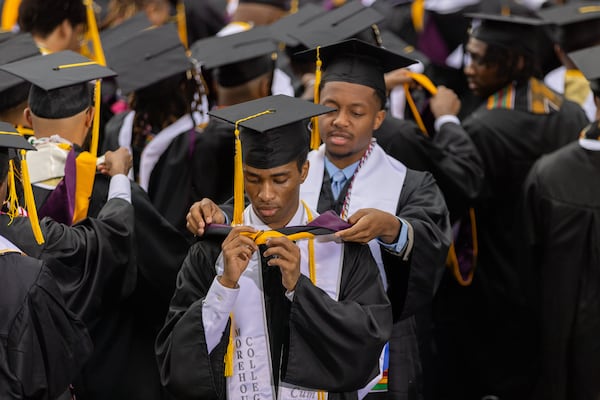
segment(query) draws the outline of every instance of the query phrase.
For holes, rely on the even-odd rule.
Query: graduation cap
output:
[[[341,42],[300,52],[294,56],[301,60],[308,58],[316,61],[317,65],[315,84],[315,94],[314,99],[315,103],[319,103],[319,87],[322,82],[328,82],[337,81],[357,84],[373,88],[381,101],[381,107],[385,105],[387,96],[384,78],[384,73],[413,64],[414,60],[381,47],[375,46],[357,39],[350,39]],[[311,149],[317,149],[320,141],[317,121],[313,121],[313,133],[311,141]],[[324,70],[321,78],[321,65]]]
[[[276,57],[277,45],[268,28],[263,26],[227,36],[207,38],[196,42],[191,46],[192,57],[198,61],[207,70],[214,69],[215,78],[222,87],[232,87],[240,85],[273,70]]]
[[[143,30],[147,29],[153,26],[146,13],[141,11],[117,25],[103,30],[100,34],[100,38],[106,52],[110,47],[114,47],[124,41],[126,41],[132,36]]]
[[[334,111],[334,109],[285,95],[275,95],[239,104],[208,112],[212,116],[229,122],[235,125],[236,151],[235,158],[234,199],[234,224],[242,223],[243,198],[242,159],[244,163],[254,168],[265,169],[274,168],[291,162],[308,149],[309,132],[308,127],[308,119],[314,116]]]
[[[144,29],[126,37],[116,34],[112,34],[113,41],[106,42],[105,51],[108,66],[118,73],[117,81],[123,93],[127,94],[149,86],[162,80],[192,68],[192,62],[187,56],[183,45],[180,40],[176,27],[170,23],[159,27]],[[124,27],[123,35],[127,35],[130,27]]]
[[[43,56],[37,56],[0,66],[0,70],[8,72],[27,81],[32,84],[29,96],[29,107],[32,113],[38,117],[50,119],[57,119],[70,117],[81,112],[91,105],[92,93],[89,81],[115,76],[115,72],[77,53],[67,50]],[[93,127],[91,153],[96,156],[99,128],[99,120],[98,116],[100,104],[99,81],[97,81],[94,99],[96,113]]]
[[[278,41],[285,43],[286,46],[293,48],[301,44],[299,40],[292,35],[299,31],[304,28],[303,27],[314,19],[322,16],[325,11],[323,8],[312,3],[308,3],[299,9],[296,13],[290,14],[276,21],[269,26],[274,38]]]
[[[600,97],[600,45],[579,50],[574,52],[568,53],[568,55],[578,68],[590,82],[591,89],[596,97]]]
[[[553,35],[554,40],[562,46],[567,51],[572,51],[600,43],[598,33],[600,30],[600,1],[579,1],[575,2],[539,10],[538,15],[542,20],[554,25],[556,29]]]
[[[315,18],[287,34],[294,38],[307,48],[312,48],[321,45],[325,45],[348,39],[360,34],[360,39],[377,44],[378,38],[373,34],[367,33],[363,31],[382,21],[385,17],[373,8],[363,6],[360,0],[356,0],[323,14],[321,17]]]
[[[39,50],[32,38],[30,34],[10,34],[6,39],[0,42],[0,65],[31,57],[40,54]],[[6,72],[0,71],[0,111],[13,107],[23,102],[27,99],[29,88],[29,83],[22,79]]]
[[[480,22],[473,25],[470,36],[487,43],[509,48],[516,48],[530,54],[536,54],[542,29],[547,23],[540,19],[516,15],[508,15],[477,13],[469,13],[464,15]]]
[[[38,244],[44,243],[43,235],[40,228],[32,190],[29,178],[29,174],[26,159],[26,150],[36,150],[27,140],[16,131],[12,125],[4,122],[0,122],[0,155],[0,162],[8,162],[7,189],[7,197],[6,201],[8,209],[7,214],[11,219],[22,214],[22,209],[19,204],[16,188],[15,181],[17,174],[15,172],[16,167],[13,160],[9,158],[8,150],[13,150],[21,157],[21,171],[20,175],[22,183],[26,209],[30,220],[34,236]],[[4,169],[4,165],[0,168]]]

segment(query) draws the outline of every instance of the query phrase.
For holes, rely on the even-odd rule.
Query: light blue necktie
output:
[[[332,177],[332,191],[334,196],[336,200],[338,199],[339,195],[343,188],[347,179],[342,170],[338,170]]]

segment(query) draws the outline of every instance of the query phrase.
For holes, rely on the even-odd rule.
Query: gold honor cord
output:
[[[425,136],[429,137],[428,133],[418,110],[410,92],[410,84],[405,82],[404,87],[405,96],[417,124],[422,132]],[[427,90],[430,94],[434,95],[437,93],[437,89],[431,81],[426,75],[412,72],[409,72],[409,76]]]
[[[240,119],[235,122],[235,128],[234,132],[235,136],[234,176],[234,208],[232,226],[241,225],[243,222],[244,196],[243,170],[242,161],[242,152],[239,128],[239,124],[246,121],[257,117],[276,112],[273,110],[265,110],[265,111]]]
[[[27,135],[32,136],[34,135],[34,133],[33,129],[24,127],[23,125],[17,125],[17,127],[15,128],[19,134],[23,136]],[[2,132],[3,134],[6,132]]]
[[[315,70],[314,91],[314,104],[319,104],[320,100],[320,96],[319,89],[321,83],[322,73],[321,69],[322,67],[322,61],[320,58],[320,47],[322,46],[317,46],[316,51],[316,66]],[[320,145],[320,134],[318,121],[318,117],[312,117],[312,126],[311,137],[310,150],[317,150]]]
[[[10,158],[9,163],[9,169],[7,177],[7,198],[5,202],[8,210],[7,213],[10,219],[9,225],[11,224],[14,218],[20,215],[20,206],[18,197],[16,192],[15,169],[14,160]]]
[[[1,21],[0,28],[4,31],[12,31],[17,23],[18,19],[18,11],[21,1],[22,0],[4,0],[4,5],[1,11]]]

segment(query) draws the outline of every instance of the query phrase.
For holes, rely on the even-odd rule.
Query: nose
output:
[[[467,63],[466,63],[463,68],[463,71],[466,76],[473,76],[474,74],[474,70],[472,61],[471,61]]]
[[[260,189],[258,195],[259,199],[263,202],[268,202],[272,201],[275,197],[276,196],[273,183],[271,182],[264,182],[260,187]]]
[[[348,126],[348,117],[346,112],[342,110],[338,110],[338,111],[334,113],[334,118],[332,122],[334,126],[339,127],[343,127]]]

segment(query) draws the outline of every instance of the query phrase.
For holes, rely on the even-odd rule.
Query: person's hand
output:
[[[107,151],[104,156],[104,162],[103,162],[97,166],[98,171],[105,175],[114,176],[118,174],[122,174],[127,175],[129,171],[132,166],[133,160],[131,155],[127,149],[121,146],[118,150],[114,151]]]
[[[448,88],[443,86],[439,86],[436,95],[432,96],[430,100],[430,108],[435,118],[445,115],[452,115],[456,116],[459,112],[461,107],[461,102],[458,97],[454,91]]]
[[[401,223],[395,215],[377,209],[369,208],[365,208],[355,212],[348,220],[352,227],[336,232],[335,235],[345,241],[365,244],[374,239],[378,238],[385,243],[392,244],[396,239],[400,231]]]
[[[404,68],[400,68],[389,72],[384,74],[385,85],[388,92],[394,88],[394,87],[402,85],[406,83],[413,83],[413,80],[408,69]]]
[[[203,236],[206,225],[212,223],[221,224],[225,223],[225,217],[221,209],[211,200],[207,198],[205,198],[200,201],[193,204],[186,216],[186,226],[189,231],[196,236]]]
[[[294,242],[285,237],[276,237],[268,240],[266,244],[268,248],[263,254],[262,256],[268,258],[267,264],[270,266],[274,266],[279,267],[282,275],[282,285],[289,291],[293,291],[295,288],[300,275],[300,250]]]
[[[238,226],[233,228],[227,236],[222,244],[222,249],[224,265],[224,271],[222,275],[218,277],[219,282],[224,286],[231,288],[235,288],[240,277],[246,268],[254,252],[258,250],[256,243],[249,237],[242,234],[242,232],[256,232],[254,228],[247,226]]]
[[[562,65],[566,67],[566,69],[577,69],[576,65],[575,64],[570,58],[564,50],[557,44],[556,45],[555,43],[554,48],[555,53],[562,64]]]

